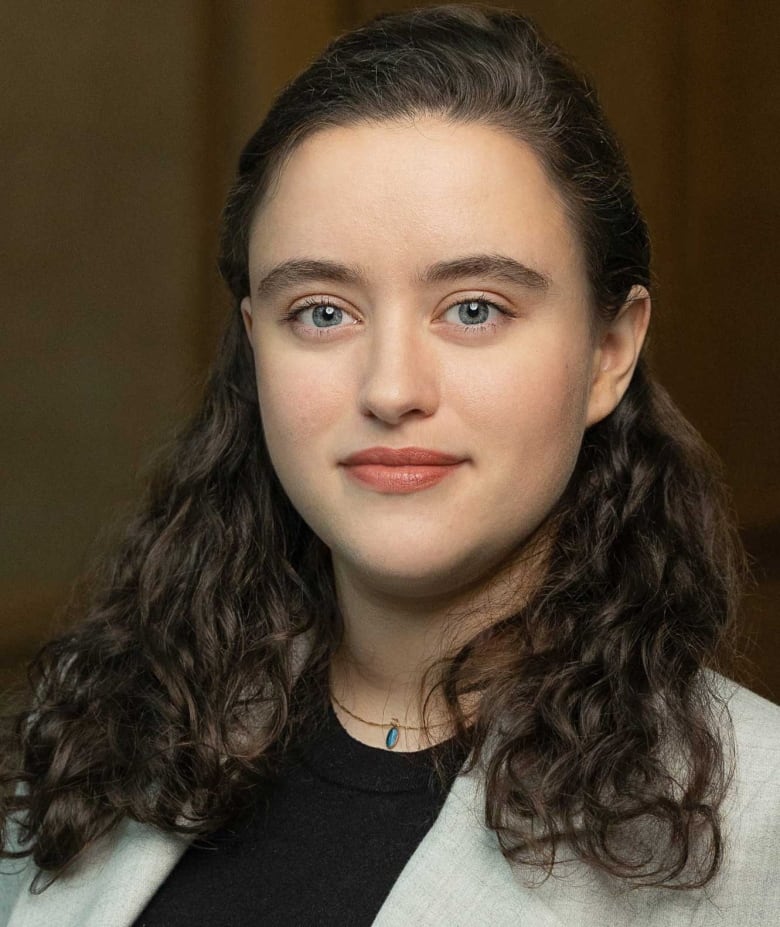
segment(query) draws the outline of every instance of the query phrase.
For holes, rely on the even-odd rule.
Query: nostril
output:
[[[361,409],[367,414],[384,421],[395,423],[410,415],[429,416],[435,412],[439,403],[439,388],[432,367],[417,360],[399,364],[376,366],[369,370],[359,398]]]

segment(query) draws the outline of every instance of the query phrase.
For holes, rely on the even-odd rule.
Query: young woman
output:
[[[4,856],[0,924],[90,927],[206,925],[400,925],[767,924],[776,906],[778,709],[714,672],[737,611],[742,560],[709,453],[649,373],[643,350],[650,313],[649,243],[620,150],[585,79],[526,19],[507,12],[441,7],[381,18],[341,38],[283,91],[243,153],[224,215],[221,268],[235,305],[200,413],[182,435],[120,548],[108,560],[71,632],[44,647],[33,664],[34,705],[20,716],[5,750]]]

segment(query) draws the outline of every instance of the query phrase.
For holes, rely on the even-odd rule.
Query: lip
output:
[[[454,465],[463,462],[463,458],[458,457],[438,451],[416,447],[393,448],[387,447],[372,447],[353,453],[341,462],[347,467],[373,464],[389,467],[422,467]]]
[[[383,447],[373,447],[351,455],[342,462],[348,474],[363,485],[381,493],[394,494],[406,494],[429,488],[437,484],[464,462],[462,458],[429,449],[410,447],[396,449]]]

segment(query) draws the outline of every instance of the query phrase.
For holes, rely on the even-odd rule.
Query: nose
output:
[[[399,424],[405,417],[416,414],[427,417],[434,413],[439,403],[438,373],[435,353],[425,331],[415,321],[396,317],[390,324],[376,326],[370,337],[370,344],[366,356],[359,399],[361,411],[366,415],[393,425]]]

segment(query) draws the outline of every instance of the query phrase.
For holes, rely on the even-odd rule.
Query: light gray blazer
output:
[[[542,884],[529,888],[527,876],[504,860],[494,835],[481,821],[482,795],[478,776],[458,776],[436,822],[405,867],[376,918],[374,927],[607,927],[633,925],[652,927],[762,927],[780,923],[780,801],[777,778],[780,771],[780,708],[754,694],[718,677],[718,684],[727,690],[735,732],[736,771],[723,812],[725,846],[724,866],[714,881],[703,891],[618,890],[580,864],[572,864]],[[127,821],[93,850],[79,868],[37,896],[26,891],[36,870],[28,863],[4,861],[0,868],[13,874],[0,876],[0,927],[129,927],[188,847],[188,840]]]

